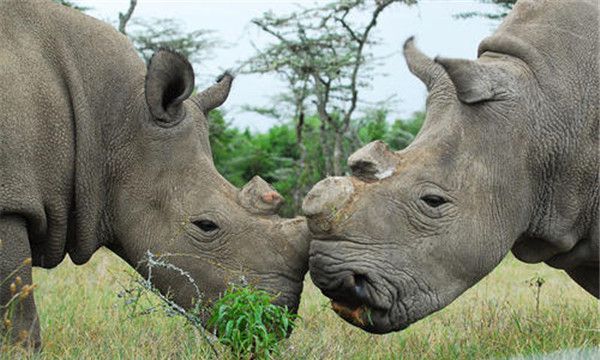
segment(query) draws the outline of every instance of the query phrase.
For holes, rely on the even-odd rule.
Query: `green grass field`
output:
[[[509,256],[494,272],[448,307],[402,332],[381,336],[368,334],[343,322],[329,308],[327,299],[307,280],[300,310],[301,319],[294,334],[284,344],[283,359],[468,359],[507,358],[574,348],[590,348],[600,346],[600,314],[597,300],[583,291],[562,272],[543,265],[526,265]],[[211,354],[209,348],[198,333],[178,318],[171,318],[159,313],[130,318],[130,310],[116,294],[130,281],[132,269],[114,255],[102,250],[85,266],[75,266],[68,259],[55,269],[50,270],[34,269],[34,280],[38,287],[35,294],[41,321],[44,344],[44,351],[34,357],[44,359],[205,359]],[[542,277],[545,281],[541,288],[538,309],[536,309],[536,287],[530,285],[530,278]],[[17,351],[4,349],[1,358],[14,358]],[[222,353],[220,357],[227,358],[225,350],[217,346]]]

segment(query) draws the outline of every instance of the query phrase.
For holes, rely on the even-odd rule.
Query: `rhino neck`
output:
[[[596,3],[591,1],[575,2],[519,2],[496,33],[482,42],[478,52],[492,51],[517,57],[527,64],[532,74],[531,86],[524,90],[523,100],[524,106],[515,126],[523,126],[523,133],[527,134],[527,149],[515,145],[515,152],[527,152],[527,165],[533,189],[533,201],[529,227],[513,247],[513,251],[518,258],[527,262],[553,261],[555,257],[564,257],[575,252],[592,254],[593,261],[598,262],[598,209],[599,205],[598,186],[598,125],[599,117],[597,101],[599,97],[598,60],[598,8]],[[584,256],[561,264],[562,269],[587,261]],[[581,251],[582,246],[590,246],[590,251]]]
[[[112,232],[107,207],[112,190],[113,176],[118,165],[112,156],[124,136],[129,133],[124,129],[131,121],[132,107],[137,106],[137,100],[143,92],[143,84],[145,73],[145,66],[127,39],[107,24],[76,12],[71,11],[58,17],[73,31],[59,32],[64,35],[54,41],[55,51],[60,52],[59,63],[71,103],[73,134],[73,152],[75,156],[72,196],[67,236],[66,251],[75,264],[85,263],[98,248],[111,242]]]

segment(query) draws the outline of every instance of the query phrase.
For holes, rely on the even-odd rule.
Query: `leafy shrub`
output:
[[[272,354],[278,354],[280,341],[293,329],[297,315],[290,313],[286,307],[282,307],[272,304],[273,297],[265,291],[257,289],[251,286],[241,286],[231,285],[224,295],[213,305],[213,312],[207,324],[216,330],[219,341],[230,348],[237,357],[267,358]]]

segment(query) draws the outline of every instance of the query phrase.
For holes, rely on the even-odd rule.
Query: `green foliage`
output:
[[[303,171],[300,171],[301,152],[297,139],[296,127],[292,121],[274,126],[265,133],[252,133],[247,129],[242,131],[232,126],[220,110],[213,110],[209,114],[210,141],[216,168],[228,180],[237,187],[241,187],[255,175],[259,175],[273,186],[287,200],[279,213],[283,216],[292,216],[298,212],[302,197],[315,183],[327,176],[325,163],[326,159],[322,147],[321,122],[317,115],[307,116],[305,120],[302,141],[306,154]],[[343,144],[346,153],[351,153],[359,147],[375,140],[382,140],[389,144],[392,149],[397,150],[404,148],[414,139],[424,120],[424,112],[418,112],[408,119],[398,119],[390,125],[387,121],[387,111],[383,109],[376,109],[371,111],[357,123],[356,138],[346,137]]]
[[[392,149],[399,150],[408,146],[413,140],[420,130],[425,119],[425,112],[415,112],[411,118],[403,120],[399,119],[394,122],[384,137],[384,139]]]
[[[289,312],[287,307],[280,307],[272,304],[273,298],[270,294],[263,290],[256,289],[251,286],[238,286],[232,285],[225,293],[213,306],[213,312],[208,322],[209,326],[215,328],[219,342],[229,347],[236,356],[263,359],[279,353],[279,344],[294,327],[294,322],[297,316]]]
[[[370,111],[364,120],[364,123],[358,132],[358,136],[361,142],[365,144],[377,140],[384,140],[385,136],[389,132],[389,128],[388,124],[386,120],[388,113],[386,109],[376,109],[371,111]]]

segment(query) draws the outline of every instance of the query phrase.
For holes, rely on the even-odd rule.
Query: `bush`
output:
[[[229,347],[234,354],[239,357],[262,358],[267,358],[272,354],[278,354],[280,341],[293,329],[297,315],[290,313],[286,307],[282,307],[272,304],[273,297],[265,291],[257,289],[251,286],[240,286],[232,285],[214,305],[212,314],[207,324],[216,330],[219,342]]]

